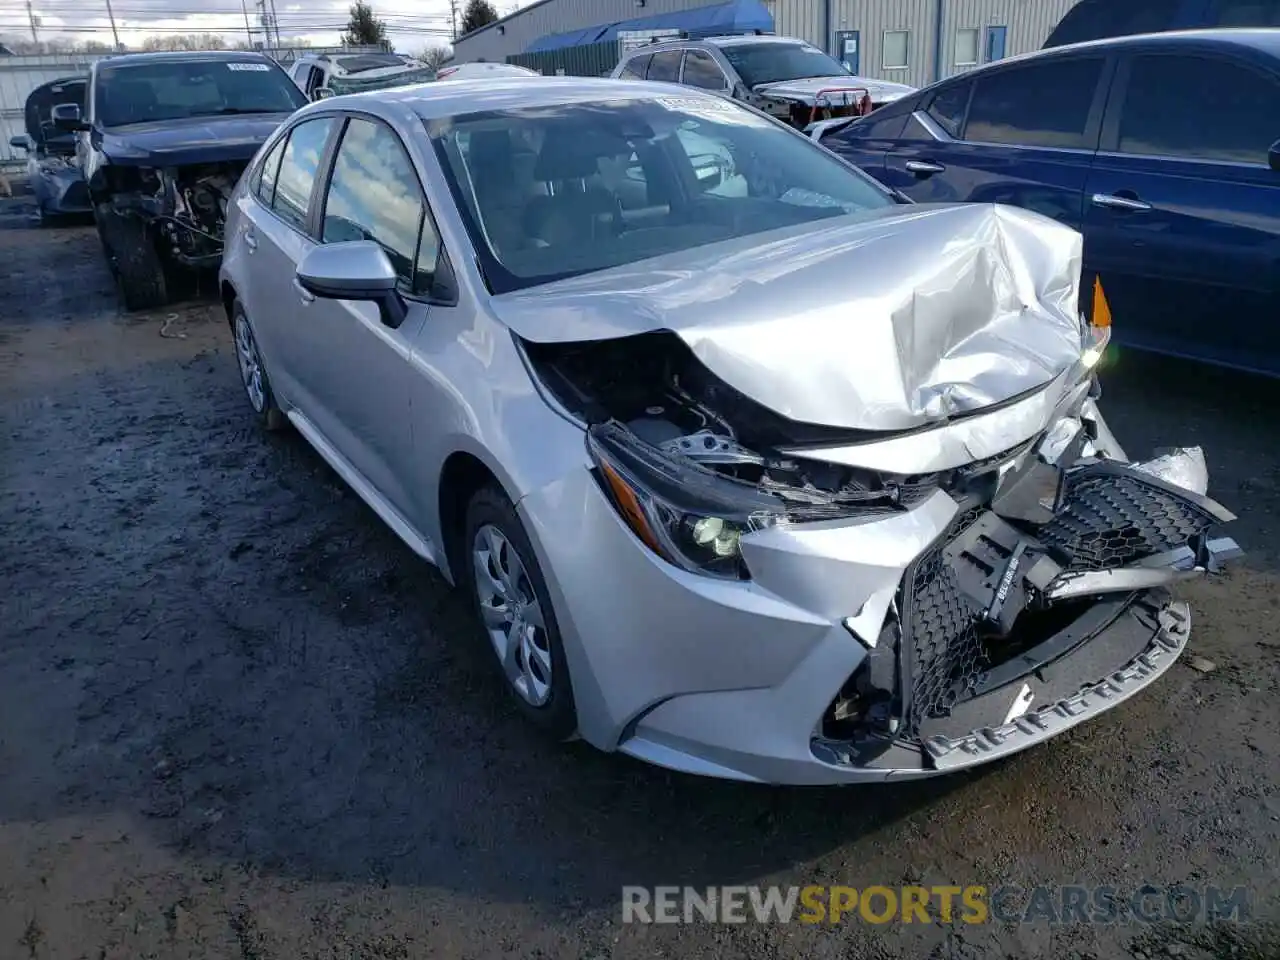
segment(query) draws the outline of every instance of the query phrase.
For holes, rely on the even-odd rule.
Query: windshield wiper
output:
[[[267,108],[261,107],[251,108],[229,107],[224,107],[210,112],[210,115],[229,115],[252,114],[269,114],[291,112],[287,109]]]

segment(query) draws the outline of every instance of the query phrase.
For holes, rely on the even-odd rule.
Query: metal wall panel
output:
[[[832,0],[832,31],[856,30],[860,32],[861,54],[860,75],[919,86],[929,82],[933,66],[934,23],[938,0]],[[908,64],[905,69],[885,68],[883,60],[884,33],[892,31],[908,31]]]
[[[823,0],[765,0],[765,5],[774,16],[775,30],[778,35],[800,38],[824,49],[828,49],[828,44],[824,37],[824,9]]]
[[[453,63],[484,60],[502,63],[509,56],[522,53],[534,41],[549,34],[588,28],[593,26],[707,6],[717,0],[646,0],[644,8],[639,8],[635,0],[544,0],[528,7],[507,18],[460,39],[454,45]]]
[[[987,28],[994,26],[1007,27],[1006,57],[1039,50],[1054,27],[1074,4],[1076,0],[947,0],[941,42],[941,65],[943,78],[970,68],[956,63],[956,34],[961,29],[978,29],[979,49],[979,63],[985,58]]]

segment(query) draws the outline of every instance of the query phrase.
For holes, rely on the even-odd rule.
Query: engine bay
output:
[[[161,217],[161,233],[170,246],[169,252],[179,261],[194,266],[215,263],[221,252],[228,206],[231,194],[246,164],[237,162],[212,164],[179,168],[168,172],[166,179],[173,206],[172,215]]]
[[[942,473],[908,475],[871,471],[796,455],[797,448],[852,444],[886,437],[883,433],[836,428],[793,421],[754,401],[707,370],[675,334],[660,331],[609,340],[559,344],[523,344],[542,381],[567,410],[590,424],[610,423],[682,465],[745,484],[781,500],[793,520],[816,520],[848,514],[849,509],[895,512],[912,508],[941,486],[964,497],[994,494],[997,463],[984,461]],[[1002,462],[1020,451],[1014,450],[997,459]]]

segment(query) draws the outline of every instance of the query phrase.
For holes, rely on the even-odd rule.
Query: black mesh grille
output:
[[[976,627],[981,612],[961,591],[954,571],[943,555],[943,547],[979,518],[981,509],[973,509],[958,516],[946,537],[922,556],[907,577],[902,607],[906,618],[902,640],[910,657],[911,699],[906,721],[909,735],[927,718],[946,716],[957,701],[975,688],[986,669],[985,658]]]
[[[1074,479],[1069,479],[1062,508],[1052,521],[1039,530],[1038,536],[1072,570],[1098,570],[1119,567],[1153,554],[1182,547],[1193,537],[1206,531],[1217,519],[1195,504],[1131,474],[1108,473],[1086,474]]]

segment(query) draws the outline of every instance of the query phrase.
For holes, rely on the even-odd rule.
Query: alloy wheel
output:
[[[472,548],[475,585],[482,621],[509,682],[519,695],[532,706],[541,707],[547,703],[552,693],[552,655],[543,612],[523,563],[514,546],[498,527],[486,523],[476,531]]]

